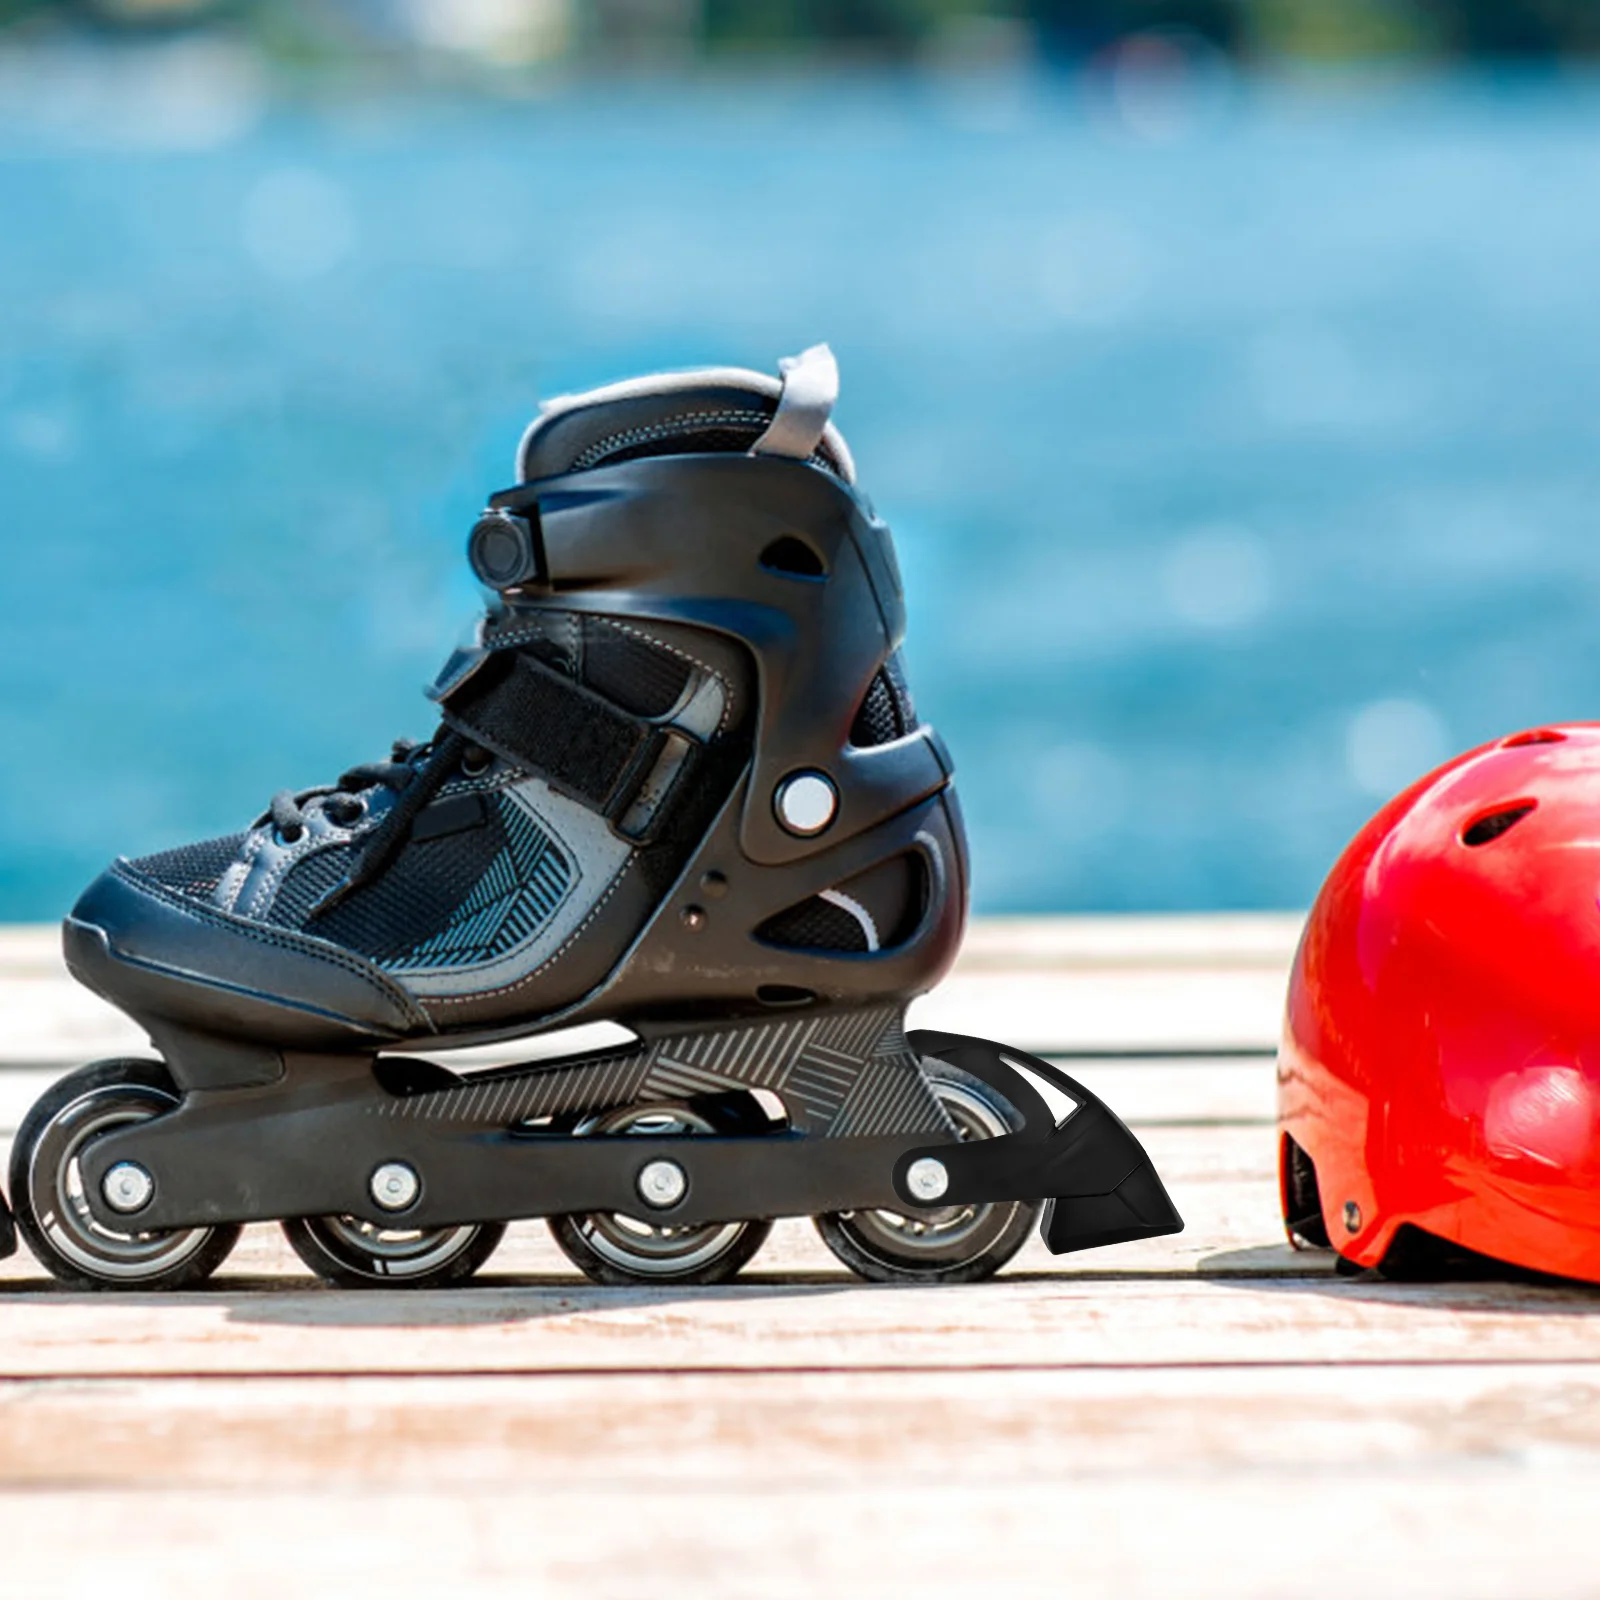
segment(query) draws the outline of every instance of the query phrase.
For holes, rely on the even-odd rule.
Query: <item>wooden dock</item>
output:
[[[1275,1194],[1272,1055],[1296,921],[1290,917],[995,921],[975,927],[957,975],[912,1015],[917,1023],[987,1034],[1058,1057],[1138,1128],[1189,1225],[1182,1236],[1057,1259],[1034,1242],[1000,1280],[966,1289],[872,1289],[845,1275],[803,1222],[783,1225],[737,1287],[643,1292],[595,1289],[576,1277],[536,1224],[516,1228],[473,1288],[431,1293],[329,1291],[313,1284],[271,1229],[253,1229],[208,1291],[167,1297],[60,1293],[24,1255],[0,1267],[0,1595],[52,1596],[582,1596],[586,1597],[915,1596],[1561,1596],[1600,1595],[1600,1292],[1487,1284],[1423,1287],[1334,1278],[1328,1255],[1292,1253],[1282,1242]],[[56,1072],[144,1042],[64,977],[51,930],[0,930],[0,1123],[7,1131]]]

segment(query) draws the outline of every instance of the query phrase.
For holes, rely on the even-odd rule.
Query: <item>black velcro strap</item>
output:
[[[524,653],[511,653],[506,669],[479,672],[462,683],[443,705],[444,721],[469,739],[548,780],[556,789],[586,804],[614,823],[624,816],[663,754],[669,731],[627,713],[607,699]]]

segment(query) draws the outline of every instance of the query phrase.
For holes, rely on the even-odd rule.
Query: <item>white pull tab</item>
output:
[[[777,409],[771,423],[750,449],[752,455],[773,455],[807,461],[817,450],[839,394],[838,365],[829,346],[825,343],[810,347],[798,356],[781,359],[779,364],[784,380]]]

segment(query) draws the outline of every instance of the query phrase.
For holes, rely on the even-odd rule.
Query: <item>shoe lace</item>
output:
[[[360,764],[343,773],[334,786],[301,791],[282,790],[272,796],[267,813],[273,827],[285,843],[294,843],[303,835],[310,813],[318,807],[334,823],[343,827],[357,820],[365,808],[358,795],[374,788],[386,788],[399,796],[359,846],[345,877],[319,899],[308,914],[308,920],[318,917],[382,873],[409,835],[413,822],[451,775],[467,764],[487,761],[489,753],[454,731],[443,727],[425,744],[403,738],[394,742],[390,760]]]

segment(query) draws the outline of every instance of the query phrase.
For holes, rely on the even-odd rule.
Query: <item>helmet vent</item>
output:
[[[1309,1154],[1289,1135],[1285,1132],[1280,1155],[1280,1171],[1282,1214],[1291,1239],[1316,1248],[1330,1248],[1330,1240],[1322,1212],[1316,1169]]]
[[[893,742],[903,737],[917,725],[914,708],[896,657],[891,656],[874,677],[852,723],[849,735],[850,743],[859,748],[868,748]]]
[[[1500,749],[1518,748],[1532,745],[1564,742],[1567,737],[1564,733],[1548,728],[1537,728],[1510,736],[1501,742]]]
[[[755,929],[755,937],[766,944],[793,950],[835,955],[862,955],[895,949],[914,934],[925,913],[930,896],[927,869],[920,853],[903,852],[770,917]]]
[[[1480,847],[1498,838],[1522,820],[1535,809],[1537,802],[1529,800],[1501,806],[1480,816],[1464,829],[1461,836],[1462,842],[1469,847]]]
[[[826,577],[826,568],[820,555],[806,542],[794,536],[783,536],[771,542],[762,552],[759,559],[761,567],[787,576],[810,579],[822,579]]]

